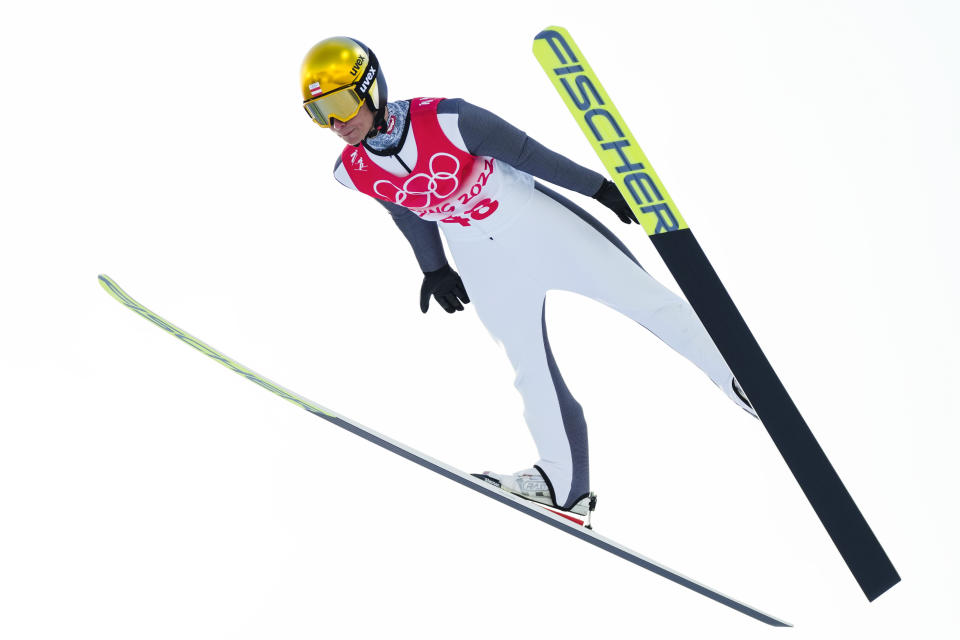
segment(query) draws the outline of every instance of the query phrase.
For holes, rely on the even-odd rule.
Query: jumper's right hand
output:
[[[464,310],[463,304],[469,303],[470,301],[460,276],[447,265],[440,269],[425,273],[420,293],[420,308],[423,313],[427,313],[431,294],[448,314]]]
[[[597,200],[613,211],[619,218],[623,222],[628,224],[636,222],[634,215],[625,199],[614,182],[610,180],[605,180],[593,198]]]

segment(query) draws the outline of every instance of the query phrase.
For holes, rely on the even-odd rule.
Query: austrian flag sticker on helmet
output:
[[[314,82],[308,86],[311,96],[317,96],[321,94],[322,90],[319,82]]]

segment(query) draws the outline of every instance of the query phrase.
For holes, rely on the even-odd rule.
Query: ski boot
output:
[[[472,475],[504,491],[537,503],[548,511],[592,530],[591,521],[592,513],[595,509],[597,500],[596,493],[590,492],[583,496],[568,509],[564,509],[558,506],[553,497],[549,484],[538,468],[530,468],[511,474],[500,474],[488,471]]]

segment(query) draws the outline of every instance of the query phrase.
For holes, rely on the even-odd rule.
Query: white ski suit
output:
[[[497,117],[460,100],[421,98],[389,105],[392,129],[355,147],[346,147],[334,169],[338,181],[384,202],[412,244],[424,273],[447,264],[435,228],[442,229],[461,278],[483,324],[504,347],[516,373],[515,385],[523,397],[526,421],[541,457],[536,464],[545,475],[557,506],[567,508],[589,492],[587,431],[581,407],[568,390],[551,353],[545,325],[545,296],[548,290],[572,291],[603,303],[638,322],[706,373],[731,399],[743,406],[732,390],[733,375],[688,303],[653,279],[614,236],[581,208],[533,180],[531,174],[592,196],[603,182],[603,177],[549,151]]]

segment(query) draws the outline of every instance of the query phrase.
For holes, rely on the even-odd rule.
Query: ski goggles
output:
[[[304,102],[304,108],[308,114],[320,127],[327,128],[331,126],[330,119],[335,118],[341,122],[345,122],[355,117],[366,100],[366,96],[362,97],[356,91],[356,83],[338,89]]]

